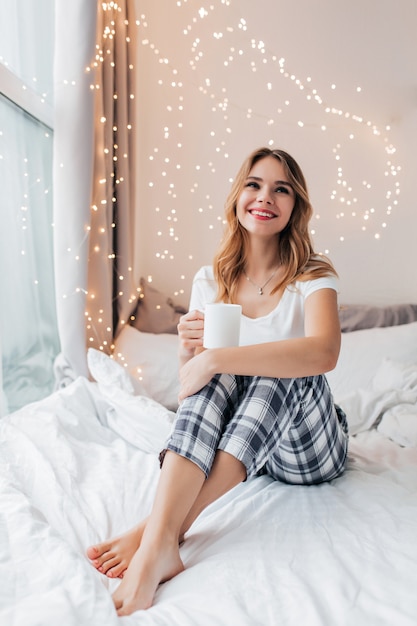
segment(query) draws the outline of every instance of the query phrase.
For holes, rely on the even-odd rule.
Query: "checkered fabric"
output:
[[[208,477],[217,450],[224,450],[240,460],[246,468],[248,477],[265,473],[278,480],[294,484],[314,484],[333,479],[343,472],[347,453],[348,439],[346,417],[341,409],[335,405],[325,376],[319,376],[291,379],[281,379],[220,374],[216,376],[199,392],[185,399],[180,405],[172,432],[161,458],[162,465],[165,450],[170,450],[193,461]]]

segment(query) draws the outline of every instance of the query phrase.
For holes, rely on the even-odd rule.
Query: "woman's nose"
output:
[[[265,188],[261,188],[259,191],[257,200],[259,201],[257,202],[264,202],[267,204],[272,204],[273,200],[272,201],[272,196],[269,191],[269,190]]]

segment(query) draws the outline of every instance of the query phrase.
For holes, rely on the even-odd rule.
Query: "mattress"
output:
[[[351,437],[347,468],[343,476],[327,484],[312,486],[290,486],[263,476],[242,483],[205,510],[190,529],[180,550],[186,571],[159,586],[152,608],[119,619],[110,596],[120,581],[108,579],[94,569],[85,555],[86,547],[127,530],[149,513],[159,473],[158,454],[171,428],[173,413],[151,398],[134,394],[113,378],[113,384],[79,378],[65,388],[0,420],[0,624],[7,626],[115,626],[119,624],[158,626],[263,626],[414,625],[417,620],[417,446],[400,444],[373,426]]]

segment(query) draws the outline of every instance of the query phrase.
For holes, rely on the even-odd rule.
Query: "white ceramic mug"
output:
[[[203,344],[205,348],[212,348],[238,346],[239,344],[241,315],[242,309],[241,305],[236,304],[218,303],[206,304],[204,315],[204,335]]]

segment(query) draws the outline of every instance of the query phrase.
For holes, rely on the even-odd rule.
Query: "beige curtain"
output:
[[[84,0],[74,0],[70,3],[56,3],[55,83],[54,179],[55,269],[58,323],[62,350],[56,362],[57,384],[64,385],[79,375],[88,376],[86,353],[89,346],[109,353],[115,335],[128,316],[136,297],[133,281],[133,243],[135,199],[135,160],[134,156],[135,110],[135,60],[136,50],[134,1],[89,3]]]
[[[89,345],[108,352],[114,336],[129,314],[135,296],[133,288],[133,228],[135,204],[135,161],[134,157],[135,101],[135,59],[136,49],[134,9],[134,1],[118,3],[99,3],[98,14],[95,68],[95,103],[94,126],[95,145],[88,272],[87,319],[87,341]]]

